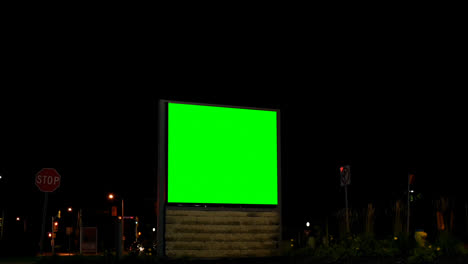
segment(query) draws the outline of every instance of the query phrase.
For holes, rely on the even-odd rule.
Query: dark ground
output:
[[[33,264],[66,263],[74,264],[89,263],[93,264],[104,263],[114,263],[118,264],[129,263],[149,263],[176,264],[180,263],[189,264],[305,264],[309,263],[313,264],[340,263],[379,264],[408,263],[406,259],[392,258],[364,257],[358,257],[345,260],[334,261],[330,259],[313,257],[295,256],[297,257],[281,257],[259,258],[222,259],[171,259],[173,260],[165,259],[146,258],[140,257],[127,257],[117,263],[115,259],[103,256],[85,256],[57,257],[48,257],[30,257],[6,258],[0,259],[1,264],[9,263],[14,264]],[[464,264],[468,263],[468,256],[463,257],[445,257],[441,258],[435,262],[429,262],[427,263],[452,264]]]

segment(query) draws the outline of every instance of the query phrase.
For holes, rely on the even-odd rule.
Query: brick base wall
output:
[[[185,257],[183,256],[202,258],[229,257],[254,257],[273,256],[278,255],[278,247],[280,235],[280,218],[277,211],[228,211],[190,210],[168,209],[166,212],[165,245],[166,255],[170,257]]]

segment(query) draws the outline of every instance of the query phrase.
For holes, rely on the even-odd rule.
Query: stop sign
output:
[[[43,192],[52,192],[56,190],[60,185],[61,176],[58,173],[55,169],[51,168],[45,168],[41,170],[36,174],[35,182],[36,186]]]

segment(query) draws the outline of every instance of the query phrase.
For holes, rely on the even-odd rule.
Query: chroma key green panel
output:
[[[168,203],[221,204],[237,204],[278,205],[278,156],[277,111],[201,105],[168,102],[168,109],[168,199]]]

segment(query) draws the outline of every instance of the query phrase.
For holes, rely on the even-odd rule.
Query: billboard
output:
[[[260,205],[278,205],[278,110],[254,109],[173,102],[167,102],[167,202],[183,204],[237,204]]]

